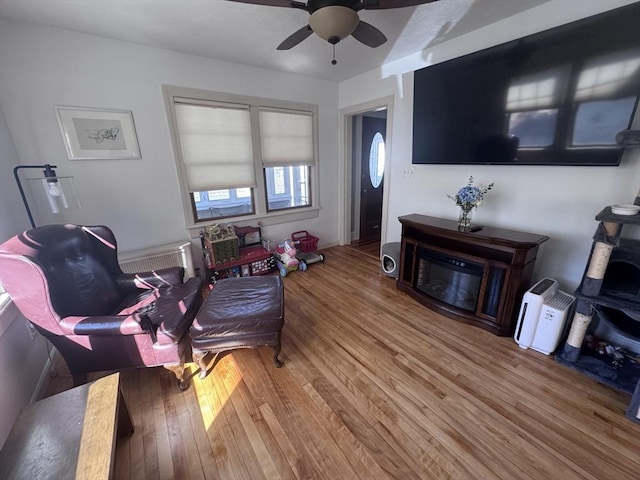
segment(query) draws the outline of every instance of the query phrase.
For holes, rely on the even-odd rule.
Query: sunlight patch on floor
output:
[[[196,380],[193,382],[204,426],[207,431],[210,428],[222,411],[233,392],[242,379],[242,375],[238,372],[237,367],[231,356],[227,356],[218,363],[204,380]],[[215,380],[211,376],[216,376]]]

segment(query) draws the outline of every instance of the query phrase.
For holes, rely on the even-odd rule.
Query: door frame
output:
[[[339,177],[338,202],[338,241],[340,245],[349,245],[351,241],[351,224],[352,190],[351,192],[353,154],[352,149],[353,139],[352,116],[361,115],[368,112],[387,109],[386,122],[384,182],[381,226],[381,245],[385,242],[387,229],[389,182],[389,174],[390,170],[393,115],[393,96],[387,96],[377,99],[340,109],[339,122],[339,144],[338,171]]]

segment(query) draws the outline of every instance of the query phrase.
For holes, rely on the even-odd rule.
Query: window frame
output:
[[[288,222],[317,217],[320,209],[318,191],[319,164],[318,145],[318,105],[297,102],[278,100],[175,86],[163,85],[162,89],[179,184],[186,228],[195,232],[210,224],[218,223],[223,218],[197,220],[194,211],[195,206],[186,179],[186,169],[182,155],[174,105],[176,98],[188,98],[194,101],[247,105],[250,112],[252,144],[254,155],[254,167],[256,187],[252,188],[254,210],[253,214],[224,218],[224,222],[255,222],[260,221],[261,225],[268,225]],[[286,111],[309,113],[312,117],[313,141],[313,166],[308,166],[309,172],[310,205],[269,211],[267,198],[266,167],[262,165],[261,141],[258,114],[260,107]]]

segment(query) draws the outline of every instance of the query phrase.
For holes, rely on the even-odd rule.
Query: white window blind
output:
[[[260,108],[259,113],[259,119],[262,153],[262,163],[264,167],[285,166],[314,166],[313,117],[312,112],[302,112],[280,111]]]
[[[250,114],[248,106],[184,103],[176,101],[175,106],[176,118],[188,186],[191,192],[249,187],[256,186],[252,144]]]

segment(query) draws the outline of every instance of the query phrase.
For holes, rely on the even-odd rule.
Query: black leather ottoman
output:
[[[255,348],[266,345],[274,349],[274,364],[279,368],[283,364],[278,358],[281,348],[281,331],[284,324],[284,288],[282,280],[279,276],[266,275],[224,279],[217,282],[197,314],[189,332],[191,339],[193,361],[200,367],[200,378],[204,378],[208,372],[204,358],[209,353],[218,353],[238,348]]]

